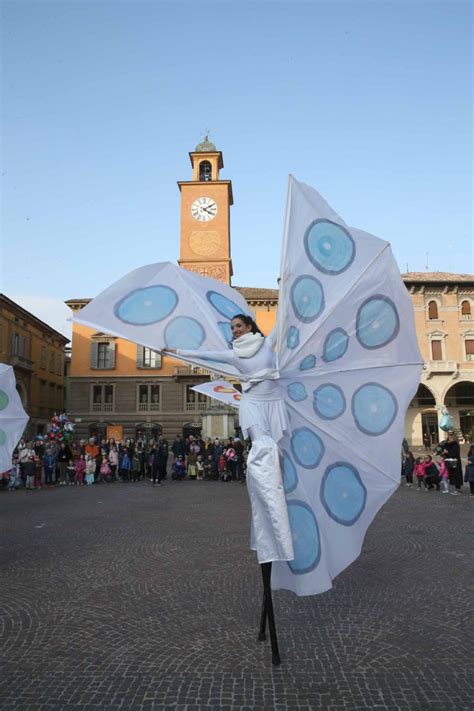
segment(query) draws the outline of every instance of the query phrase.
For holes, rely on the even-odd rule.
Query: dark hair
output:
[[[250,316],[241,313],[233,316],[231,320],[239,319],[243,321],[246,325],[251,327],[251,333],[258,333],[264,336],[264,335],[255,322]]]

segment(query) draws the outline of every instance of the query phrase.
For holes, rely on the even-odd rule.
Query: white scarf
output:
[[[248,332],[233,341],[232,346],[234,351],[239,358],[249,358],[256,354],[263,344],[265,338],[259,333],[254,333]]]

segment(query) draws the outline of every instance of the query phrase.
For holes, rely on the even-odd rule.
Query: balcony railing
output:
[[[209,376],[211,375],[210,371],[204,368],[199,367],[195,366],[177,366],[175,370],[175,375],[180,376],[191,376],[195,375],[200,376]]]
[[[149,411],[159,411],[160,409],[160,403],[156,403],[140,402],[137,410],[146,412]]]
[[[186,411],[189,412],[194,412],[203,411],[209,408],[209,406],[207,402],[193,402],[195,403],[189,402],[191,403],[186,403]]]
[[[92,406],[92,411],[95,412],[102,412],[109,411],[107,412],[113,411],[113,403],[93,403]]]
[[[426,363],[426,370],[430,373],[452,373],[458,371],[458,362],[454,361],[440,360],[431,360]]]
[[[34,365],[33,361],[23,356],[14,354],[10,356],[10,365],[24,370],[33,371]]]

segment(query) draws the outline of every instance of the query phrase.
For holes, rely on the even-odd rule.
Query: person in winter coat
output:
[[[409,487],[413,487],[413,472],[415,463],[415,459],[413,454],[410,450],[406,454],[403,462],[402,475],[405,476],[406,482],[405,486]]]
[[[464,482],[469,483],[470,489],[470,496],[474,496],[474,445],[471,445],[467,456],[468,462],[466,466],[465,473]]]
[[[446,461],[450,475],[450,484],[455,487],[451,494],[456,495],[460,495],[463,482],[462,471],[462,466],[460,454],[460,446],[453,433],[450,433],[444,445],[444,450],[440,453],[446,455]]]
[[[58,455],[58,463],[60,479],[60,485],[67,485],[68,481],[68,475],[67,470],[69,462],[72,458],[72,453],[69,447],[65,442],[61,442]]]

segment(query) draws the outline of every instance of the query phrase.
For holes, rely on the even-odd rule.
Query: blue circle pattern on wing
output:
[[[172,288],[162,285],[156,285],[134,290],[120,300],[114,307],[114,312],[117,318],[125,323],[137,326],[149,325],[161,321],[169,316],[174,310],[178,303],[178,295]]]
[[[291,349],[295,349],[299,344],[299,330],[296,326],[292,326],[288,329],[286,339],[287,347]]]
[[[344,394],[341,388],[337,385],[328,383],[320,386],[314,391],[313,409],[317,415],[323,419],[330,420],[336,419],[342,415],[346,408],[346,402]]]
[[[288,395],[290,399],[296,402],[301,402],[307,398],[307,394],[306,389],[302,382],[295,382],[288,385],[287,389]]]
[[[243,308],[230,299],[219,293],[211,290],[207,292],[206,296],[211,305],[223,316],[232,319],[236,315],[242,313]]]
[[[357,314],[356,323],[356,335],[358,340],[363,347],[367,349],[376,349],[385,346],[395,338],[399,334],[400,323],[397,310],[392,300],[385,296],[377,294],[366,300],[360,307]]]
[[[342,525],[351,526],[358,520],[366,505],[367,493],[366,489],[360,478],[358,471],[351,464],[344,462],[336,462],[327,468],[323,477],[321,485],[321,501],[329,516]]]
[[[231,325],[229,321],[219,321],[218,324],[220,330],[225,340],[229,346],[230,348],[233,340],[232,334]]]
[[[199,347],[205,339],[205,331],[199,322],[192,318],[188,317],[176,317],[169,322],[166,327],[164,333],[165,344],[167,348],[195,349]]]
[[[346,331],[341,328],[336,328],[327,335],[324,342],[323,351],[323,355],[322,357],[325,362],[331,362],[340,358],[346,353],[349,342],[349,337]]]
[[[295,558],[287,563],[294,574],[304,574],[310,572],[318,565],[321,555],[321,550],[319,528],[315,517],[311,509],[306,503],[296,500],[291,500],[287,502],[288,504],[288,514],[293,543]]]
[[[304,323],[311,323],[320,315],[324,308],[324,292],[321,283],[313,277],[308,275],[302,275],[295,280],[292,285],[290,295],[292,305],[297,318]]]
[[[359,388],[354,394],[352,398],[352,412],[357,427],[364,433],[368,435],[375,436],[385,433],[392,425],[396,417],[398,410],[398,406],[397,401],[393,393],[387,388],[377,383],[367,383]]]
[[[348,230],[330,220],[318,219],[310,224],[304,236],[304,243],[307,256],[316,268],[325,274],[336,275],[345,271],[353,262],[355,255],[355,243]]]
[[[291,449],[294,457],[298,464],[304,468],[311,469],[316,467],[320,462],[324,454],[325,449],[322,441],[318,435],[308,428],[304,427],[295,430],[292,435],[291,440]]]
[[[284,451],[283,460],[283,485],[285,493],[289,493],[293,491],[296,487],[298,483],[298,478],[297,474],[296,469],[291,459],[288,454]]]
[[[316,363],[316,358],[315,356],[311,354],[302,359],[302,360],[299,365],[299,370],[302,371],[308,370],[314,368]]]

